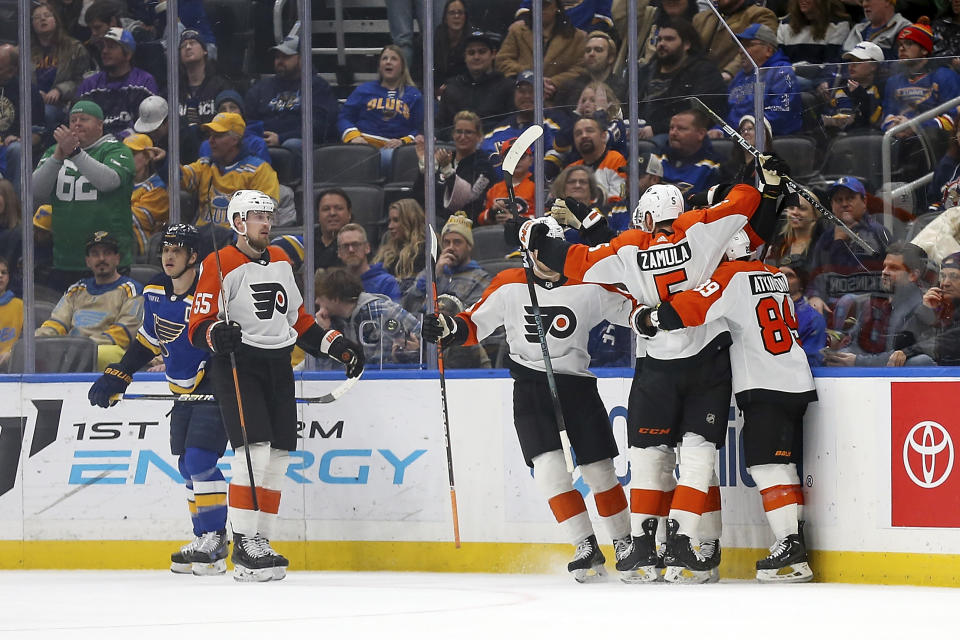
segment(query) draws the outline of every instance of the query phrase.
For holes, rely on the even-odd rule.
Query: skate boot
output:
[[[778,540],[770,549],[770,554],[765,558],[756,562],[757,574],[757,581],[762,582],[810,582],[813,578],[813,573],[809,566],[806,551],[799,534],[791,534],[786,537]]]
[[[265,548],[266,553],[269,555],[273,562],[273,580],[283,580],[286,576],[286,571],[290,561],[285,557],[274,550],[270,545],[269,540],[257,534]]]
[[[193,555],[195,551],[199,546],[202,540],[202,536],[196,536],[192,541],[182,546],[179,551],[171,554],[171,572],[179,574],[192,574]]]
[[[711,567],[708,561],[701,553],[699,549],[693,547],[688,536],[678,533],[679,525],[676,520],[667,519],[667,549],[664,559],[666,570],[664,578],[667,582],[679,584],[701,584],[710,581]]]
[[[226,532],[222,530],[214,532],[206,532],[200,538],[200,543],[192,555],[192,573],[197,576],[220,575],[226,573],[226,558],[228,554]]]
[[[592,582],[601,580],[606,577],[605,558],[600,549],[595,535],[591,534],[577,545],[574,558],[568,565],[568,570],[578,583]]]
[[[268,545],[263,544],[264,540],[259,535],[249,536],[234,532],[234,544],[231,559],[234,564],[233,576],[236,581],[243,582],[264,582],[273,579],[274,573],[274,559],[267,550]]]
[[[719,581],[719,573],[718,568],[721,561],[721,547],[719,539],[713,540],[701,541],[700,548],[700,552],[707,561],[710,566],[710,576],[707,582],[714,583]]]
[[[621,575],[621,580],[625,583],[636,583],[653,582],[659,579],[660,573],[656,566],[658,559],[655,538],[657,523],[657,518],[647,518],[642,524],[643,531],[642,535],[627,539],[629,543],[622,548],[618,545],[618,541],[614,541],[617,560],[616,567]]]

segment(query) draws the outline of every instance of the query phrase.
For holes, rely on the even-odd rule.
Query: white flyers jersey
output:
[[[194,297],[194,304],[189,323],[189,331],[191,338],[201,323],[214,319],[236,321],[241,325],[243,343],[252,347],[268,350],[281,349],[293,345],[301,334],[314,323],[314,319],[304,311],[302,296],[297,286],[289,259],[280,247],[270,246],[259,259],[251,259],[239,250],[234,244],[219,251],[223,282],[221,290],[216,255],[211,254],[204,259]]]
[[[729,327],[733,341],[730,351],[733,388],[738,401],[782,401],[792,399],[807,401],[817,400],[813,380],[806,355],[799,342],[795,312],[786,277],[777,269],[757,261],[730,261],[721,263],[710,279],[695,289],[677,294],[660,309],[661,317],[669,313],[668,304],[686,327],[694,326],[723,317]]]
[[[741,184],[734,187],[723,201],[707,209],[689,211],[682,214],[673,224],[673,233],[650,234],[640,230],[625,231],[608,243],[595,246],[574,245],[569,248],[564,266],[564,275],[581,281],[613,284],[622,283],[633,298],[643,305],[654,306],[678,292],[688,290],[707,279],[719,263],[728,242],[737,231],[743,228],[760,204],[761,194],[756,188]],[[638,341],[638,348],[646,347],[646,355],[663,360],[683,358],[695,355],[727,328],[721,321],[700,328],[678,331],[646,341]],[[763,241],[746,227],[754,247]]]
[[[590,358],[587,348],[590,330],[604,320],[623,326],[629,326],[629,316],[635,305],[635,300],[610,286],[587,284],[572,280],[562,280],[560,284],[537,280],[536,291],[552,366],[556,373],[584,376],[593,376],[588,370]],[[518,364],[536,371],[545,371],[544,362],[524,269],[514,268],[499,272],[476,303],[458,316],[467,322],[469,336],[465,344],[475,344],[489,335],[500,326],[504,326],[511,359]]]

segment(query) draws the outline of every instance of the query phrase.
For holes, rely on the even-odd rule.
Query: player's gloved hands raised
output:
[[[789,165],[784,161],[775,155],[762,155],[759,157],[760,177],[762,186],[779,187],[783,177],[789,175],[790,171]]]
[[[563,231],[558,222],[553,217],[547,216],[525,221],[521,226],[519,232],[519,241],[522,248],[528,251],[533,251],[538,249],[542,238],[549,236],[557,238],[563,238]]]
[[[641,305],[633,310],[630,317],[630,324],[640,337],[646,338],[650,338],[656,335],[659,330],[659,325],[657,321],[657,309],[649,306]]]
[[[423,322],[421,332],[422,337],[429,342],[440,344],[447,338],[457,332],[457,323],[453,318],[445,314],[440,314],[434,313],[426,316]]]
[[[88,392],[88,399],[92,406],[107,408],[116,404],[131,382],[132,377],[119,369],[119,365],[115,363],[107,366],[103,374],[97,379]]]
[[[228,354],[236,351],[242,343],[242,330],[240,324],[234,321],[229,322],[219,321],[213,324],[208,328],[207,335],[207,343],[215,354]]]
[[[329,330],[323,337],[320,349],[321,353],[345,365],[347,377],[352,378],[359,377],[363,371],[365,359],[362,348],[347,339],[339,331]]]
[[[550,216],[554,218],[560,225],[576,229],[580,229],[582,220],[588,215],[590,210],[587,206],[572,198],[562,199],[558,198],[554,200],[550,210]]]

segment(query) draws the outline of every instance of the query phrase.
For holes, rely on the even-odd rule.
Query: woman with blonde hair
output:
[[[372,262],[382,262],[385,270],[397,278],[400,285],[401,294],[405,293],[425,267],[425,214],[418,202],[410,197],[393,202],[388,208],[388,231],[386,239],[381,245]]]
[[[794,192],[786,197],[784,211],[785,219],[766,259],[776,265],[787,263],[809,269],[810,252],[823,230],[823,224],[820,215],[811,202]],[[820,205],[819,199],[810,191],[810,196]]]

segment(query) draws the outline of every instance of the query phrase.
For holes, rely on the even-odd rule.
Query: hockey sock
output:
[[[700,540],[716,540],[720,538],[722,533],[721,504],[721,497],[718,476],[714,474],[707,492],[707,495],[700,523],[699,536]]]
[[[189,474],[194,500],[195,517],[194,522],[195,531],[199,526],[199,533],[225,530],[227,515],[227,485],[223,475],[217,465],[219,456],[217,452],[199,448],[188,447],[180,460],[181,472]]]
[[[658,526],[658,536],[666,530],[662,518],[666,516],[676,481],[672,474],[676,459],[673,450],[665,445],[653,447],[632,447],[628,449],[631,473],[630,490],[631,529],[635,535],[641,535],[643,521],[653,516],[661,520]]]
[[[258,519],[258,532],[269,540],[274,538],[277,532],[278,518],[278,513],[281,497],[282,484],[289,462],[289,451],[271,448],[268,466],[262,482],[258,481],[257,495],[260,502],[260,511]]]
[[[542,495],[546,498],[551,509],[567,540],[572,544],[576,544],[594,533],[583,497],[580,492],[573,488],[571,475],[566,469],[563,453],[558,449],[540,455],[533,459],[535,481]]]
[[[247,536],[252,536],[258,534],[258,512],[254,510],[253,493],[251,489],[244,447],[235,448],[235,454],[232,466],[232,476],[229,487],[229,517],[233,531]],[[257,484],[261,483],[266,473],[270,456],[270,443],[255,443],[248,447],[252,464],[254,479]],[[264,505],[257,491],[258,506],[263,509]]]
[[[702,513],[706,504],[708,488],[715,473],[715,446],[698,434],[685,433],[678,449],[679,478],[668,517],[678,522],[680,534],[686,535],[693,541],[699,541],[699,527]]]
[[[200,524],[196,506],[192,479],[190,474],[185,465],[185,456],[181,455],[178,459],[178,468],[182,477],[186,484],[186,491],[188,507],[191,519],[193,532],[195,536],[199,536],[203,533]]]
[[[798,524],[800,507],[803,503],[803,496],[795,464],[767,464],[750,466],[747,470],[753,478],[760,493],[768,522],[777,539],[782,539],[789,535],[798,533]]]
[[[605,459],[600,461],[580,466],[581,475],[592,491],[599,516],[612,540],[625,539],[631,532],[630,514],[625,493],[620,483],[615,471],[613,460]]]

